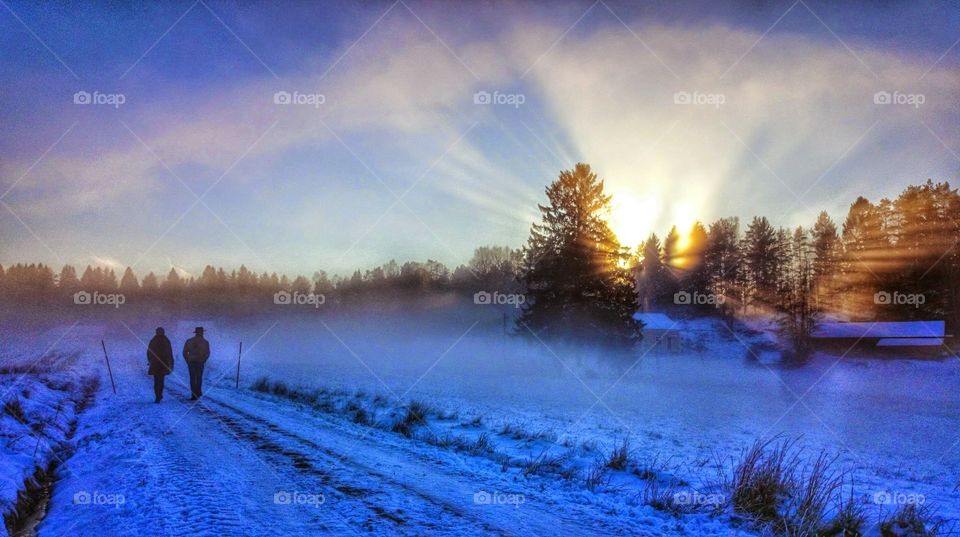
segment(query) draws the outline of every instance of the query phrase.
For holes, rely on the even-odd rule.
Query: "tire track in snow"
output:
[[[149,488],[145,489],[153,516],[149,518],[151,528],[156,528],[157,534],[170,535],[250,535],[250,529],[242,510],[237,504],[226,501],[222,493],[229,490],[229,483],[220,478],[219,472],[215,474],[204,464],[205,460],[197,451],[204,447],[199,441],[194,445],[180,441],[181,437],[176,434],[162,434],[143,462],[147,469]],[[149,430],[150,424],[143,423],[143,415],[137,414],[137,430]],[[141,521],[131,525],[141,526]]]
[[[424,464],[416,455],[388,445],[374,447],[374,453],[366,457],[375,462],[381,462],[380,466],[369,465],[358,460],[370,446],[356,446],[353,437],[345,438],[350,434],[326,421],[316,421],[311,423],[324,433],[339,437],[354,449],[352,453],[322,445],[322,440],[308,438],[289,425],[283,426],[279,423],[281,415],[262,417],[219,399],[204,399],[227,413],[241,418],[275,438],[282,437],[306,449],[316,459],[331,467],[339,466],[346,470],[342,478],[348,482],[357,480],[357,476],[373,478],[375,486],[382,487],[386,485],[409,498],[416,498],[443,512],[455,516],[450,525],[440,526],[445,529],[462,528],[467,525],[487,534],[548,534],[559,530],[581,534],[605,534],[622,532],[623,528],[602,527],[587,518],[583,519],[530,504],[524,505],[522,509],[488,510],[487,506],[472,506],[472,496],[484,476],[459,474],[433,464]],[[379,456],[395,459],[402,456],[402,467],[397,473],[417,474],[410,480],[388,474],[390,467]],[[450,498],[471,499],[460,504],[440,498],[441,493]],[[314,419],[311,414],[301,415],[296,422],[298,426],[305,419]],[[436,530],[435,517],[427,519],[431,530]],[[496,522],[489,522],[481,513],[495,518]],[[465,502],[478,510],[465,508]],[[263,399],[254,399],[262,405]]]
[[[238,437],[252,442],[258,449],[269,454],[286,458],[291,467],[301,474],[313,476],[324,486],[324,490],[332,491],[338,508],[344,508],[346,518],[361,518],[360,526],[367,531],[385,531],[389,533],[420,535],[424,532],[460,534],[466,531],[475,534],[509,535],[509,533],[473,516],[454,505],[409,485],[373,468],[345,458],[342,455],[267,420],[220,401],[213,400],[206,396],[203,400],[227,411],[217,413],[208,405],[200,405],[201,410],[232,430]],[[408,510],[387,506],[397,504],[397,492],[405,502],[414,504],[414,509]],[[308,454],[289,446],[290,442],[306,448]],[[383,521],[390,522],[385,528]]]

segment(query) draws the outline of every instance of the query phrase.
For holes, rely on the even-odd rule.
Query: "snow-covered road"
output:
[[[315,412],[291,402],[260,397],[246,389],[234,390],[225,380],[210,387],[201,402],[190,402],[182,367],[167,381],[167,396],[161,404],[151,402],[151,380],[132,360],[115,367],[120,393],[113,396],[107,383],[81,423],[77,450],[61,469],[47,516],[39,528],[40,535],[256,535],[354,534],[419,535],[427,534],[542,535],[558,532],[576,535],[661,533],[648,527],[650,520],[628,521],[596,516],[591,506],[568,503],[539,484],[535,491],[487,459],[471,458],[413,443],[398,435]],[[474,495],[483,491],[524,495],[523,505],[477,504]]]

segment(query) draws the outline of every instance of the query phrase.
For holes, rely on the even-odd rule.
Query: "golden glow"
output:
[[[677,244],[677,254],[681,254],[687,251],[691,245],[691,235],[696,218],[696,212],[690,205],[684,204],[680,204],[673,207],[672,216],[672,221],[676,226],[679,237]]]
[[[658,203],[652,197],[641,201],[631,196],[614,193],[611,203],[611,213],[608,224],[622,245],[634,249],[650,234],[658,213]]]

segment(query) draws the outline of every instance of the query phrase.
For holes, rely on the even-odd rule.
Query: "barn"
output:
[[[951,336],[947,335],[944,321],[935,320],[929,321],[859,322],[826,322],[819,324],[811,335],[818,348],[835,351],[844,352],[853,347],[872,350],[879,354],[922,356],[939,356],[948,351],[947,341]]]
[[[682,348],[682,341],[678,328],[678,323],[663,313],[638,312],[633,315],[634,319],[643,323],[642,333],[644,337],[643,346],[646,350],[653,348],[670,352],[680,352]]]

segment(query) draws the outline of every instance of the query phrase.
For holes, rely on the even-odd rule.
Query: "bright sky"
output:
[[[960,163],[960,32],[960,10],[913,2],[881,8],[823,2],[632,4],[607,1],[518,7],[504,2],[457,6],[417,1],[353,4],[264,3],[262,7],[210,1],[136,7],[43,4],[3,0],[0,11],[0,264],[39,260],[53,265],[97,263],[166,272],[172,265],[196,274],[205,263],[308,275],[319,269],[342,273],[388,261],[433,258],[452,265],[466,261],[476,245],[524,243],[547,183],[578,160],[592,164],[614,196],[613,227],[631,247],[654,230],[662,237],[673,223],[762,214],[783,225],[809,224],[823,208],[840,221],[857,194],[877,199],[929,178],[956,182]]]

